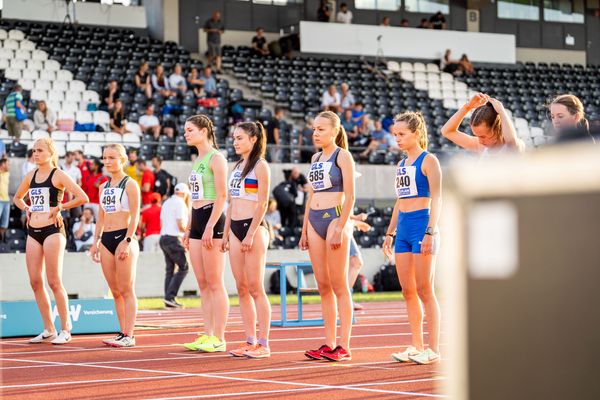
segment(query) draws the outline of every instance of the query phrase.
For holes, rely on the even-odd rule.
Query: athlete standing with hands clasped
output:
[[[71,326],[68,310],[68,297],[62,282],[63,255],[66,244],[66,235],[61,211],[77,207],[89,201],[83,190],[63,171],[57,167],[58,156],[53,142],[49,137],[35,140],[33,147],[33,159],[38,168],[27,173],[16,192],[13,202],[20,209],[26,211],[27,219],[26,263],[31,285],[44,325],[44,331],[30,340],[30,344],[50,341],[54,344],[65,344],[71,340]],[[50,287],[53,292],[61,323],[61,332],[57,335],[54,325],[49,295],[44,285],[44,270]],[[74,195],[70,201],[61,204],[65,190]],[[23,199],[28,194],[30,205],[26,204]]]
[[[421,364],[432,364],[440,361],[439,343],[440,327],[440,311],[434,289],[435,256],[439,246],[439,235],[437,227],[441,209],[441,170],[439,162],[435,156],[427,152],[428,142],[426,123],[420,113],[408,112],[396,116],[392,131],[400,149],[407,153],[407,157],[398,164],[395,182],[397,198],[392,217],[383,246],[384,255],[393,260],[391,246],[395,236],[395,263],[404,298],[406,302],[413,344],[401,352],[392,354],[392,358],[400,363],[412,361]],[[421,302],[424,307],[429,329],[429,348],[424,349],[423,330],[423,313]]]
[[[305,356],[311,359],[318,360],[340,361],[351,360],[350,343],[353,308],[348,282],[350,244],[353,227],[349,220],[353,210],[355,197],[355,174],[353,158],[347,149],[348,145],[346,133],[337,114],[326,110],[317,115],[314,122],[313,143],[323,151],[314,154],[308,177],[310,189],[306,208],[310,210],[305,214],[300,245],[301,250],[308,250],[321,299],[321,304],[325,328],[325,343],[319,349],[306,351]],[[341,321],[341,337],[338,346],[336,331],[338,307]]]
[[[115,347],[130,347],[135,346],[134,327],[137,311],[137,299],[134,291],[137,261],[139,254],[139,245],[135,236],[140,216],[140,201],[141,197],[139,185],[125,173],[123,168],[127,159],[125,148],[119,144],[110,144],[105,146],[103,153],[103,161],[106,169],[110,174],[109,180],[100,187],[100,208],[96,226],[95,239],[90,251],[93,261],[101,263],[103,272],[113,296],[121,331],[114,339],[109,339],[102,341],[107,345]]]

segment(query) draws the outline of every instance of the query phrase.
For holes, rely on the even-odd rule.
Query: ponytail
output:
[[[251,137],[256,137],[257,139],[252,148],[242,172],[242,176],[244,179],[247,175],[255,166],[260,159],[265,157],[266,149],[266,132],[264,127],[260,122],[256,121],[257,122],[242,122],[237,124],[236,127],[241,129]],[[242,161],[240,160],[235,166],[239,165]]]
[[[340,125],[338,133],[336,136],[335,140],[335,144],[339,147],[345,150],[348,150],[348,140],[347,135],[345,129],[342,125]]]
[[[214,125],[211,120],[207,115],[201,114],[197,114],[187,119],[186,123],[188,122],[192,124],[200,130],[205,128],[207,131],[207,139],[214,149],[219,150],[216,142]]]
[[[323,111],[318,114],[315,118],[324,118],[329,120],[332,124],[334,130],[338,129],[334,141],[337,146],[346,150],[348,149],[348,140],[346,132],[344,128],[341,124],[341,120],[337,114],[331,111]]]
[[[414,133],[418,134],[417,144],[424,150],[428,150],[428,135],[426,122],[421,112],[405,112],[398,115],[394,118],[394,123],[403,122],[407,124],[409,130]]]

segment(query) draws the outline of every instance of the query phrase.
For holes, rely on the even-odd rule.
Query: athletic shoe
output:
[[[179,303],[174,299],[163,299],[163,301],[166,307],[169,308],[182,308],[183,306],[183,305]]]
[[[409,346],[402,352],[395,353],[391,354],[392,359],[398,362],[410,362],[410,356],[415,356],[419,354],[420,352],[413,346]]]
[[[353,303],[353,310],[356,311],[363,310],[364,308],[361,304],[357,303]]]
[[[439,353],[436,353],[429,348],[421,352],[417,355],[411,356],[408,358],[418,364],[425,365],[438,363],[441,361],[441,357]]]
[[[41,343],[47,341],[51,341],[55,339],[57,336],[57,332],[50,333],[49,331],[45,329],[44,331],[37,336],[29,340],[29,343],[36,343],[34,344]]]
[[[246,352],[254,347],[255,346],[244,341],[244,343],[240,345],[238,349],[236,349],[229,351],[229,355],[230,354],[235,357],[244,357]]]
[[[329,352],[333,350],[327,345],[323,345],[316,350],[309,350],[305,352],[305,356],[310,359],[315,360],[322,360],[324,359],[322,355],[322,353],[326,351]]]
[[[111,344],[111,346],[116,347],[134,347],[135,345],[135,337],[129,337],[128,335],[124,335],[118,340],[114,340]]]
[[[344,349],[339,345],[336,348],[330,351],[323,351],[321,354],[322,357],[327,360],[336,362],[341,361],[348,361],[352,359],[350,352]]]
[[[199,351],[211,353],[214,352],[226,352],[226,342],[220,340],[215,336],[209,336],[203,343],[196,347],[196,350]]]
[[[209,337],[208,335],[203,334],[198,336],[194,342],[189,343],[185,343],[183,346],[187,349],[193,351],[199,351],[198,347],[202,345]]]
[[[262,358],[267,358],[271,355],[269,347],[265,347],[260,344],[256,344],[246,351],[244,354],[246,357],[251,358],[257,359]]]
[[[116,340],[120,340],[124,335],[124,334],[120,332],[115,336],[117,337],[105,339],[102,342],[106,345],[112,345],[112,343]]]
[[[65,330],[61,330],[57,337],[53,340],[51,342],[52,344],[57,345],[61,345],[67,343],[71,340],[71,336],[70,332]]]

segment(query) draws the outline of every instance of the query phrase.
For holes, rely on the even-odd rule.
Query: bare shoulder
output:
[[[340,153],[339,151],[338,159],[343,162],[350,163],[354,163],[354,159],[350,151],[342,148],[340,148]]]

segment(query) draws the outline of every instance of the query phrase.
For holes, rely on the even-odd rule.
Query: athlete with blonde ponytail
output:
[[[27,212],[27,222],[26,263],[31,284],[44,326],[44,331],[30,341],[30,343],[39,343],[50,341],[54,344],[65,344],[71,340],[71,325],[68,312],[68,298],[62,282],[63,255],[66,244],[66,236],[61,211],[76,207],[90,201],[84,191],[63,171],[57,167],[58,156],[53,142],[49,137],[36,140],[33,146],[33,158],[38,167],[26,175],[18,188],[13,200],[16,207]],[[54,295],[61,323],[61,330],[58,336],[54,326],[49,296],[44,284],[44,269],[50,287]],[[73,199],[61,205],[65,190],[73,195]],[[22,199],[29,197],[29,205]]]
[[[435,256],[439,247],[438,222],[441,210],[441,170],[439,162],[435,156],[427,152],[428,140],[426,123],[421,113],[407,112],[395,117],[395,122],[391,130],[400,149],[407,153],[407,157],[398,164],[395,182],[397,199],[392,217],[383,246],[384,253],[390,260],[394,258],[392,254],[391,245],[395,238],[395,263],[404,298],[406,302],[413,344],[401,352],[392,354],[392,358],[399,362],[413,361],[420,364],[429,364],[439,362],[440,311],[434,289]],[[422,304],[428,321],[429,338],[429,347],[425,349],[423,339],[423,311]]]
[[[229,300],[224,281],[225,254],[220,251],[224,232],[225,217],[223,212],[227,196],[227,160],[217,149],[212,121],[205,115],[195,115],[187,120],[185,126],[185,136],[187,144],[198,149],[198,157],[189,176],[189,183],[192,200],[192,214],[183,239],[183,246],[189,249],[192,266],[200,289],[202,309],[204,316],[204,332],[193,342],[184,344],[185,348],[193,351],[214,352],[226,352],[225,331],[229,310]],[[166,238],[173,242],[178,240],[176,237]]]
[[[348,145],[347,136],[338,116],[334,112],[327,111],[319,113],[314,121],[313,141],[322,151],[314,155],[308,176],[309,192],[306,206],[309,211],[305,213],[300,246],[302,250],[308,249],[320,295],[325,329],[325,343],[319,349],[306,351],[305,356],[315,360],[344,361],[351,360],[350,342],[353,307],[348,282],[349,258],[349,246],[353,227],[349,220],[353,210],[355,198],[355,174],[353,158],[347,149]],[[339,343],[336,336],[337,314],[338,307],[341,321],[341,333]]]

